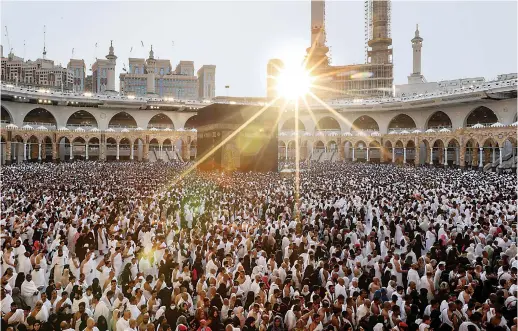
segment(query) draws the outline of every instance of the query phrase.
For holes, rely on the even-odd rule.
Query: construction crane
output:
[[[12,53],[12,50],[9,36],[8,31],[8,29],[6,25],[5,27],[5,32],[6,30],[5,34],[8,44],[9,54]]]
[[[43,29],[44,39],[43,55],[43,59],[46,59],[46,53],[47,55],[46,48],[46,25],[44,25],[44,31]]]

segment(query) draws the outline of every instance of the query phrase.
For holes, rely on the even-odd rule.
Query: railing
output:
[[[168,128],[170,129],[174,129],[174,125],[172,124],[162,124],[158,123],[160,124],[148,124],[147,128],[149,129],[153,128],[162,129]]]
[[[32,129],[36,129],[41,126],[45,127],[50,130],[58,128],[57,127],[55,123],[36,122],[23,122],[23,126],[28,125],[32,127],[34,128]]]
[[[174,104],[197,105],[201,106],[213,103],[253,105],[264,106],[265,102],[257,102],[253,101],[247,102],[225,101],[211,101],[209,102],[197,100],[181,100],[165,98],[129,97],[130,96],[96,94],[52,91],[47,89],[21,88],[10,84],[1,84],[2,90],[25,93],[30,93],[38,96],[47,97],[50,95],[72,98],[82,98],[104,100],[116,100],[139,103],[144,102],[157,102]],[[482,82],[476,84],[455,89],[437,91],[430,93],[410,96],[372,99],[344,99],[326,100],[326,104],[335,106],[358,105],[369,105],[421,100],[438,97],[465,94],[474,92],[485,91],[498,88],[512,87],[518,85],[518,79],[513,79]],[[311,100],[309,104],[319,104],[317,101]]]

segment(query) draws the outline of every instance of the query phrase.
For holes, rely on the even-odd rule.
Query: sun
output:
[[[294,100],[302,97],[310,91],[311,85],[312,80],[310,74],[301,66],[294,66],[290,67],[286,67],[281,71],[277,77],[276,89],[280,96],[289,100]]]

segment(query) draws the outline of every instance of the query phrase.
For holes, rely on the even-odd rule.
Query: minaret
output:
[[[327,67],[329,64],[329,60],[327,54],[330,49],[326,46],[325,19],[325,0],[311,0],[311,46],[307,50],[307,63],[306,68],[318,71],[319,68]]]
[[[411,40],[412,44],[413,54],[413,70],[412,74],[408,78],[408,83],[411,84],[417,83],[421,83],[425,82],[423,76],[421,72],[421,54],[422,44],[423,38],[420,37],[418,25],[416,25],[415,35],[413,39]]]
[[[109,51],[109,55],[106,55],[106,59],[108,60],[107,73],[106,72],[107,78],[106,91],[116,92],[115,91],[115,71],[117,55],[116,57],[114,53],[113,41],[111,40]]]
[[[146,62],[147,83],[147,87],[146,91],[149,96],[149,94],[153,95],[156,94],[155,89],[155,74],[156,62],[154,58],[154,54],[153,49],[151,44],[151,49],[149,53],[149,57]]]

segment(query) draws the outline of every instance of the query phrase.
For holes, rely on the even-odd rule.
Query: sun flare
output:
[[[302,66],[298,66],[284,68],[280,73],[277,78],[277,83],[276,87],[280,97],[282,97],[291,100],[297,99],[306,95],[310,90],[312,80],[310,74]]]

